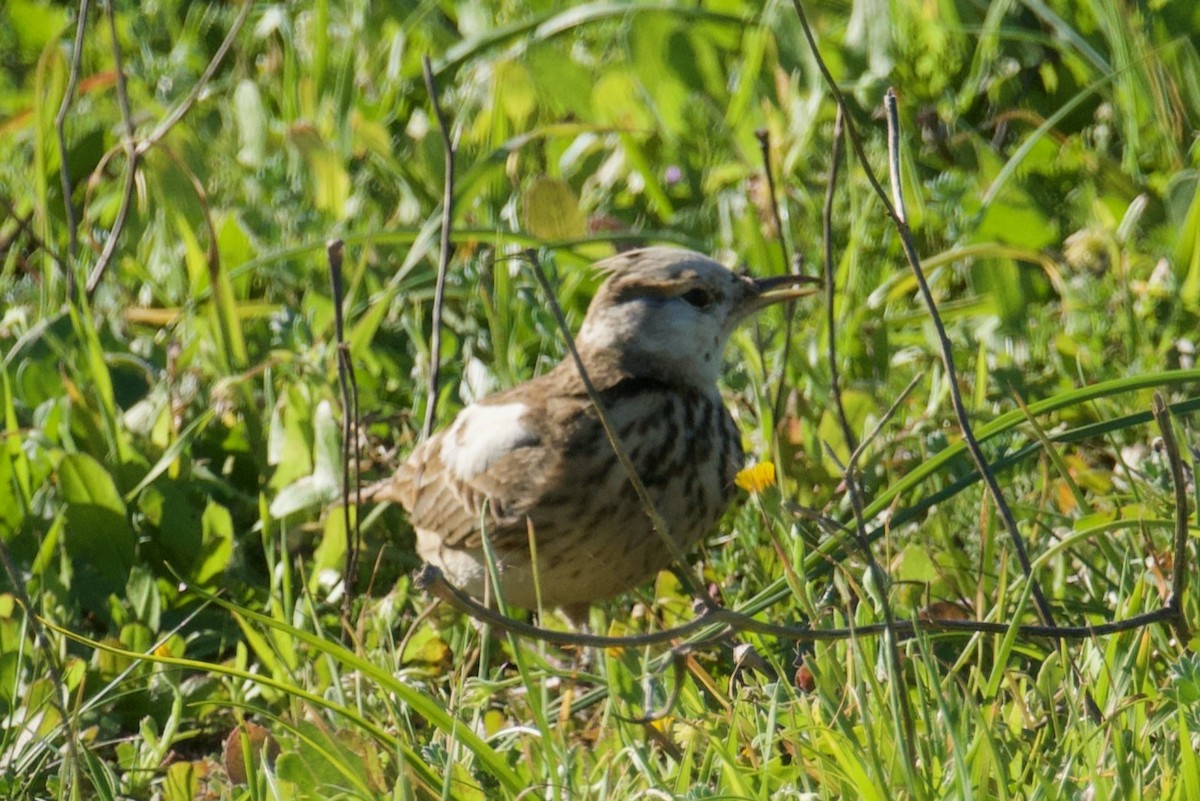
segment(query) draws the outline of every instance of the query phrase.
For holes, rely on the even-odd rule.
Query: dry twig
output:
[[[81,0],[67,85],[55,121],[57,139],[60,157],[60,179],[62,187],[68,238],[67,262],[65,271],[68,287],[69,296],[74,298],[77,292],[74,262],[78,252],[78,222],[72,200],[73,188],[69,172],[69,162],[65,128],[66,120],[70,110],[78,83],[88,14],[90,9],[90,0]]]
[[[911,764],[916,757],[915,732],[911,711],[906,698],[899,688],[903,685],[903,668],[894,627],[895,620],[890,600],[890,577],[875,559],[867,536],[861,496],[857,482],[857,438],[850,425],[843,403],[837,349],[837,319],[835,311],[836,279],[834,270],[832,214],[842,152],[843,110],[839,107],[836,114],[833,135],[830,172],[823,206],[822,221],[823,262],[828,349],[827,356],[831,375],[830,388],[839,425],[851,456],[843,472],[843,478],[850,500],[855,522],[853,538],[878,589],[878,601],[888,633],[886,641],[893,684],[891,697],[901,716],[904,726],[905,764]]]
[[[126,139],[123,144],[127,155],[126,180],[116,219],[97,261],[88,276],[84,289],[88,299],[93,296],[110,264],[127,220],[135,186],[137,169],[146,153],[157,144],[194,106],[231,48],[247,18],[253,4],[248,0],[243,0],[242,8],[225,38],[186,98],[143,139],[137,141],[125,88],[125,78],[121,64],[121,54],[110,7],[108,14],[117,75],[118,95],[126,131]]]
[[[440,378],[440,353],[444,288],[452,252],[452,227],[454,210],[455,150],[447,120],[439,100],[430,59],[427,54],[423,59],[423,71],[426,87],[434,112],[442,139],[444,159],[444,177],[442,219],[438,267],[432,313],[432,329],[430,349],[430,370],[425,417],[422,429],[422,439],[427,439],[433,432]]]
[[[327,242],[326,251],[334,306],[335,336],[338,376],[342,407],[342,505],[344,535],[346,539],[347,555],[343,577],[342,619],[345,630],[349,632],[358,571],[358,564],[362,540],[359,520],[362,507],[362,487],[357,478],[361,463],[359,402],[356,376],[350,357],[349,346],[344,337],[344,299],[342,267],[344,254],[344,243],[339,238]],[[355,513],[352,521],[350,512],[351,476],[351,451],[352,447],[356,496],[354,505]]]
[[[1156,391],[1152,404],[1152,413],[1160,430],[1164,450],[1171,472],[1174,493],[1175,515],[1171,592],[1165,606],[1172,614],[1170,622],[1180,643],[1186,643],[1190,638],[1189,629],[1182,607],[1183,596],[1186,589],[1188,575],[1186,569],[1188,530],[1188,497],[1183,466],[1168,407],[1162,394]]]

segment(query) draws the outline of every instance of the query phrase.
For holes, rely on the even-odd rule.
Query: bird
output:
[[[574,358],[570,354],[545,374],[466,405],[449,425],[422,442],[374,493],[375,499],[397,502],[407,511],[416,535],[416,553],[454,585],[474,597],[492,604],[498,591],[505,604],[531,610],[559,607],[572,622],[586,622],[590,605],[628,591],[653,576],[711,532],[736,495],[734,480],[744,458],[740,434],[717,388],[724,347],[737,324],[762,308],[809,293],[795,274],[755,279],[732,271],[702,253],[676,247],[654,246],[625,251],[594,264],[606,277],[592,299],[575,340],[576,351],[619,440],[677,548],[671,548],[656,531],[606,433]],[[484,538],[493,554],[499,587],[491,587]]]

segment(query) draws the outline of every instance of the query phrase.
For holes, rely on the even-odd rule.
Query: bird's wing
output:
[[[466,407],[449,427],[420,445],[398,469],[379,498],[399,501],[408,511],[414,527],[439,534],[445,546],[468,549],[480,547],[484,520],[490,538],[526,537],[524,515],[531,501],[545,454],[542,438],[526,404],[515,400],[504,401],[502,395]]]

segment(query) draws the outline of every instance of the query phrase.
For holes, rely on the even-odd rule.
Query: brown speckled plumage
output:
[[[452,424],[416,448],[375,496],[400,502],[410,513],[422,558],[442,569],[449,580],[481,599],[486,595],[485,533],[497,558],[503,596],[510,605],[536,607],[529,538],[535,537],[542,603],[581,616],[590,602],[612,596],[637,585],[671,563],[671,553],[656,534],[608,440],[572,359],[568,358],[545,375],[465,407]],[[773,302],[797,296],[800,291],[774,288],[792,281],[786,278],[751,281],[692,251],[649,247],[619,255],[597,265],[611,274],[592,301],[576,344],[615,429],[672,536],[684,552],[709,532],[734,496],[733,479],[742,462],[741,438],[715,387],[723,345],[735,324],[748,314]]]

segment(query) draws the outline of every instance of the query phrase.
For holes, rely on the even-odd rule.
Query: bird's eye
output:
[[[714,299],[710,292],[701,288],[695,288],[688,291],[681,296],[687,303],[699,309],[705,308],[712,304]]]

